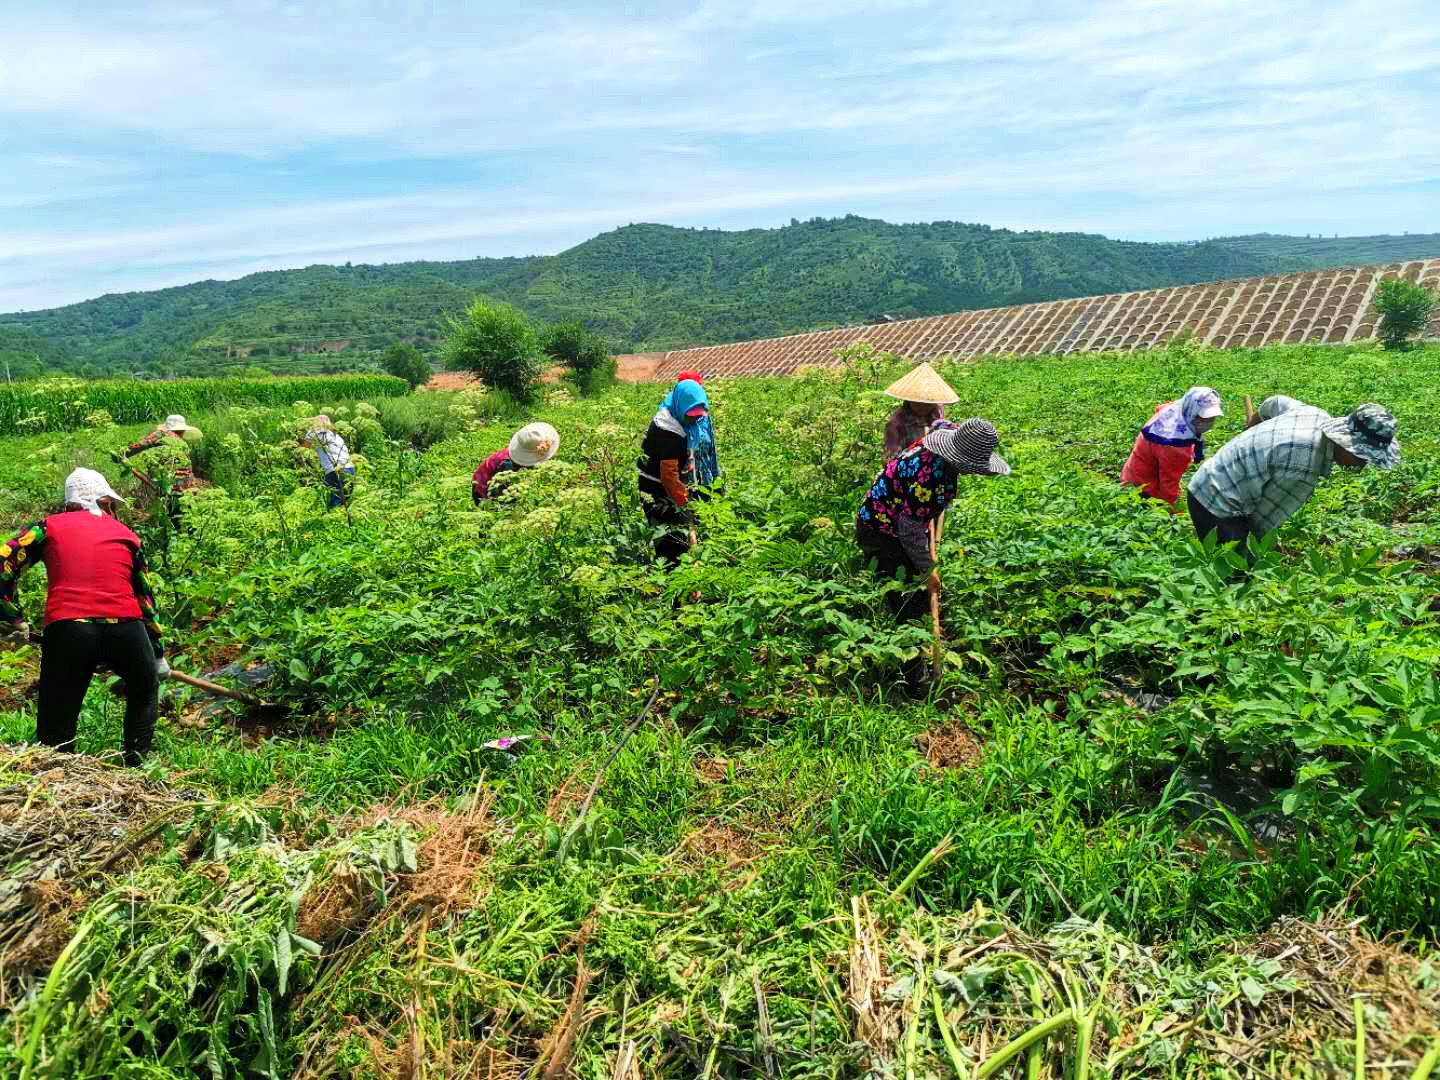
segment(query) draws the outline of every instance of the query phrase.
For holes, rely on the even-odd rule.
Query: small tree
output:
[[[443,348],[446,369],[469,371],[477,375],[487,386],[507,392],[518,402],[527,403],[534,398],[537,381],[544,368],[538,335],[524,314],[509,304],[477,298],[462,318],[449,320],[449,334]]]
[[[589,330],[580,322],[572,321],[553,325],[545,332],[543,346],[545,353],[558,363],[568,366],[574,382],[584,393],[614,380],[614,362],[607,342],[599,335]]]
[[[1421,285],[1400,279],[1383,280],[1378,286],[1373,303],[1376,311],[1380,316],[1379,336],[1386,349],[1404,349],[1409,337],[1424,330],[1436,305],[1436,297]]]
[[[387,349],[382,358],[382,366],[387,373],[405,380],[413,390],[429,381],[432,373],[429,363],[415,346],[408,342],[396,342]]]

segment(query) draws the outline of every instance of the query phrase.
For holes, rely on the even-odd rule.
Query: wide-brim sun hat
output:
[[[1010,467],[996,451],[999,444],[999,435],[993,424],[981,418],[970,418],[953,426],[935,427],[921,440],[923,446],[963,473],[1002,476],[1010,474]]]
[[[558,450],[560,438],[555,428],[547,423],[537,422],[526,426],[515,432],[509,443],[508,449],[511,460],[522,467],[531,467],[550,460]]]
[[[1396,436],[1397,422],[1393,414],[1379,404],[1367,403],[1359,406],[1345,417],[1334,418],[1322,424],[1322,432],[1330,441],[1379,469],[1389,469],[1398,464],[1401,454],[1400,442]]]
[[[950,404],[959,400],[958,395],[929,364],[923,362],[886,388],[884,394],[905,401],[941,405]]]
[[[64,501],[66,505],[77,505],[99,517],[102,513],[98,503],[103,499],[110,499],[123,505],[128,501],[116,493],[102,474],[94,470],[83,468],[76,468],[66,478],[64,484]]]
[[[173,432],[195,431],[199,430],[188,424],[184,416],[179,414],[172,414],[166,418],[162,426],[165,430]]]

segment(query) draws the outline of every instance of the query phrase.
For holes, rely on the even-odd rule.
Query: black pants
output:
[[[1253,564],[1255,558],[1249,548],[1248,540],[1251,533],[1251,527],[1248,517],[1220,518],[1213,514],[1191,494],[1187,491],[1187,504],[1190,516],[1198,535],[1202,540],[1212,532],[1217,534],[1218,543],[1235,543],[1248,561]]]
[[[680,562],[682,556],[690,549],[689,530],[692,518],[685,510],[677,506],[668,498],[648,497],[644,505],[646,519],[652,529],[665,529],[655,540],[655,555],[673,568]]]
[[[73,749],[81,706],[96,669],[103,666],[124,679],[127,692],[123,739],[124,761],[129,765],[137,765],[151,746],[156,719],[158,694],[157,661],[152,644],[142,621],[134,620],[114,624],[59,621],[47,625],[43,638],[36,736],[40,743],[69,751]]]
[[[883,577],[898,577],[903,568],[911,580],[921,583],[921,587],[913,592],[902,594],[892,593],[886,598],[898,621],[906,622],[922,619],[929,610],[928,590],[923,586],[927,576],[915,566],[898,539],[856,522],[856,539],[863,553],[877,560],[877,573]]]

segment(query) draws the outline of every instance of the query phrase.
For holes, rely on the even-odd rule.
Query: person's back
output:
[[[1282,525],[1311,496],[1318,481],[1330,472],[1334,462],[1333,449],[1323,432],[1323,425],[1333,418],[1323,410],[1309,406],[1296,406],[1236,436],[1198,468],[1188,487],[1189,494],[1215,517],[1225,519],[1247,518],[1255,535],[1262,535]]]
[[[122,523],[107,515],[96,516],[85,510],[70,510],[47,517],[43,523],[45,541],[41,557],[47,568],[46,623],[83,618],[140,619],[142,614],[133,586],[136,553],[140,550],[140,538]]]

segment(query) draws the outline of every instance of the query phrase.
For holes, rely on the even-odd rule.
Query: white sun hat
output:
[[[197,429],[188,424],[184,416],[179,414],[173,414],[166,417],[163,426],[164,430],[172,432],[182,432]]]
[[[958,396],[929,364],[922,362],[887,388],[884,394],[904,401],[943,405],[958,402]]]
[[[122,504],[126,503],[125,499],[116,493],[102,474],[94,470],[83,468],[76,468],[66,479],[64,485],[64,500],[66,505],[77,505],[96,516],[103,514],[99,506],[100,501],[107,498]]]
[[[537,422],[520,429],[511,438],[508,448],[511,460],[521,467],[531,467],[547,461],[554,456],[558,449],[560,438],[555,428],[547,423]]]

